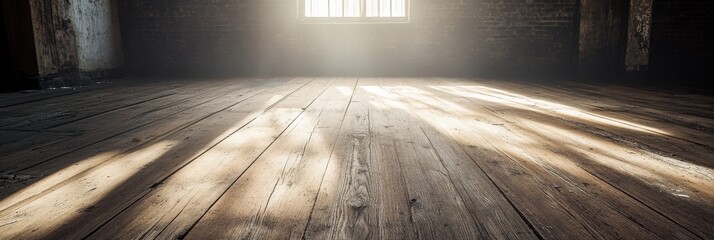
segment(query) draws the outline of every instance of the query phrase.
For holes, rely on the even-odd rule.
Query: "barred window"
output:
[[[327,22],[404,22],[408,21],[408,14],[409,0],[301,0],[300,11],[302,20],[306,21]]]

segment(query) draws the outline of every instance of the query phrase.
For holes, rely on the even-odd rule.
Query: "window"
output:
[[[409,0],[300,0],[300,12],[301,20],[311,22],[404,22],[408,21],[408,6]]]

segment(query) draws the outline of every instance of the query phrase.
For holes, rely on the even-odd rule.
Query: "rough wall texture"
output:
[[[651,76],[658,78],[662,81],[676,84],[703,85],[714,87],[714,78],[710,68],[714,65],[714,27],[714,1],[708,0],[658,0],[654,2],[653,11],[652,43],[651,54]]]
[[[30,0],[29,5],[37,66],[37,72],[25,73],[37,81],[42,88],[86,84],[93,76],[104,75],[106,70],[119,67],[122,63],[122,54],[116,0],[64,0],[60,1]]]
[[[631,0],[628,24],[627,49],[625,63],[627,71],[634,71],[639,72],[648,70],[650,51],[652,16],[652,6],[653,0]]]
[[[575,35],[576,0],[413,0],[411,8],[411,24],[297,24],[297,0],[127,0],[121,2],[122,28],[127,60],[135,70],[161,69],[167,71],[181,70],[225,72],[235,72],[249,74],[329,74],[386,75],[390,74],[409,75],[467,75],[485,73],[563,73],[573,68],[573,60],[576,54]]]
[[[122,64],[122,57],[121,40],[118,19],[118,13],[115,0],[75,0],[74,12],[75,16],[74,24],[77,32],[78,52],[78,67],[80,71],[88,71],[92,72],[116,68]]]
[[[580,0],[579,47],[579,72],[581,77],[597,79],[610,78],[619,74],[624,70],[624,59],[625,47],[622,40],[624,36],[623,27],[626,22],[626,9],[625,1],[617,0]]]
[[[59,1],[31,0],[30,5],[31,9],[35,48],[37,53],[38,73],[40,76],[44,76],[64,73],[76,71],[78,58],[77,53],[77,43],[75,27],[72,23],[74,5],[69,1]]]

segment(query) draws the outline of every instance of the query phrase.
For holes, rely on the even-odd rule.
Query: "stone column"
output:
[[[650,58],[650,44],[652,20],[652,0],[631,0],[628,23],[627,48],[625,62],[627,73],[635,73],[639,75],[645,74],[647,72]]]

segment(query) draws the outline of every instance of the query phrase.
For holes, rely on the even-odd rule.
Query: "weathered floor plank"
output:
[[[492,177],[526,215],[546,238],[582,238],[591,234],[604,238],[641,235],[645,238],[652,238],[650,231],[654,232],[662,238],[672,238],[671,233],[675,236],[693,236],[688,231],[676,226],[670,229],[663,229],[671,223],[656,227],[660,223],[669,221],[601,180],[580,169],[568,161],[582,157],[569,153],[557,145],[550,145],[552,141],[548,137],[536,134],[542,129],[530,128],[528,123],[516,117],[502,116],[488,107],[495,107],[485,102],[473,101],[452,96],[444,92],[455,93],[454,89],[442,92],[426,89],[427,93],[435,94],[440,100],[435,106],[454,106],[445,110],[451,114],[442,114],[426,115],[424,119],[436,119],[436,123],[443,124],[443,131],[449,132],[464,145],[465,149],[476,159],[481,159],[480,164]],[[555,222],[570,218],[569,215],[575,218],[572,222],[585,225],[571,224],[568,231],[551,231],[548,226],[557,225]],[[552,201],[532,201],[534,191]],[[580,231],[580,236],[558,236],[558,234],[577,234]],[[639,221],[652,221],[642,228]],[[546,210],[554,207],[550,204],[556,204],[558,210]],[[465,106],[460,112],[455,106]],[[556,218],[558,213],[565,215]],[[534,115],[528,119],[537,119]],[[630,219],[641,219],[634,222]],[[551,214],[544,214],[545,210]],[[404,92],[405,97],[410,96]]]
[[[709,127],[714,119],[701,118],[687,114],[685,110],[650,110],[667,104],[658,104],[651,102],[647,106],[640,103],[635,103],[611,100],[606,96],[588,95],[586,91],[552,89],[552,87],[537,86],[520,88],[512,84],[498,82],[484,86],[480,84],[465,86],[469,91],[516,104],[520,104],[524,110],[539,112],[547,112],[551,115],[568,121],[580,124],[581,128],[588,131],[633,147],[661,154],[673,154],[682,160],[708,167],[714,167],[714,162],[706,160],[714,153],[714,149],[711,145],[714,140],[714,129]],[[603,90],[600,94],[618,95],[618,91],[610,92]],[[462,81],[450,81],[450,84],[469,83]],[[639,95],[634,92],[626,95]],[[660,102],[666,101],[660,98]],[[700,101],[706,102],[704,98]]]
[[[271,239],[267,236],[272,231],[272,227],[281,224],[287,225],[291,221],[290,216],[283,216],[273,221],[268,220],[267,211],[277,199],[285,197],[283,190],[286,186],[293,184],[291,177],[292,171],[309,161],[324,161],[320,154],[329,154],[332,148],[331,137],[322,135],[317,130],[322,118],[326,121],[337,116],[338,121],[332,121],[325,127],[332,128],[339,128],[340,121],[349,102],[350,96],[346,96],[340,93],[337,88],[352,88],[355,84],[348,81],[343,83],[337,82],[331,85],[312,103],[305,110],[291,127],[269,148],[257,159],[250,169],[246,170],[196,225],[186,238],[191,239],[219,239],[264,238]],[[300,238],[303,226],[297,235],[291,235],[292,231],[284,232],[281,238],[289,236]],[[306,175],[304,180],[319,179],[321,175],[317,169],[319,176],[310,178]],[[226,221],[225,216],[230,216],[234,220]],[[327,107],[332,104],[333,110]],[[297,204],[306,204],[302,201]],[[290,199],[294,201],[299,199]]]
[[[373,120],[372,114],[384,114],[378,111],[370,110],[370,96],[364,87],[378,83],[373,79],[361,79],[355,90],[351,104],[345,116],[337,147],[332,154],[321,184],[303,237],[310,239],[416,239],[416,232],[410,218],[409,200],[405,187],[405,183],[398,165],[393,140],[388,136],[379,135],[383,125]]]
[[[162,182],[165,178],[184,166],[244,125],[254,120],[256,112],[259,115],[299,87],[304,86],[305,82],[290,85],[275,93],[269,94],[262,101],[232,106],[160,139],[143,143],[141,147],[120,155],[89,169],[43,192],[43,196],[37,197],[26,203],[17,204],[0,212],[0,222],[9,224],[3,225],[1,234],[10,236],[20,234],[26,235],[31,238],[60,238],[58,237],[80,238],[85,236],[152,189],[152,186]],[[65,201],[66,194],[75,195],[74,201]],[[60,226],[83,226],[80,228],[66,228]],[[56,228],[46,228],[50,222]]]
[[[404,177],[409,200],[412,221],[414,222],[417,234],[420,239],[476,239],[488,237],[470,213],[463,198],[459,195],[456,187],[448,175],[448,171],[433,152],[432,148],[408,109],[410,105],[394,98],[383,88],[384,82],[378,82],[378,85],[369,87],[367,90],[373,95],[379,96],[377,103],[390,110],[385,119],[381,120],[388,126],[397,151],[397,159]]]
[[[246,125],[240,128],[175,174],[165,180],[151,192],[90,237],[95,238],[106,238],[102,236],[144,236],[150,238],[174,238],[185,236],[186,233],[226,191],[231,185],[248,167],[252,166],[254,161],[277,139],[324,90],[329,81],[325,80],[317,80],[285,97],[281,102],[276,102],[271,110],[262,114]],[[130,228],[117,227],[129,224]]]
[[[419,78],[293,78],[289,79],[239,79],[144,82],[134,81],[80,89],[21,94],[0,94],[0,150],[0,239],[90,238],[95,239],[205,239],[210,238],[299,239],[714,239],[714,162],[714,133],[714,98],[704,95],[658,92],[627,87],[570,83],[509,82],[477,79]]]
[[[53,98],[38,102],[13,106],[5,108],[0,108],[0,113],[4,116],[0,121],[0,129],[42,130],[58,126],[90,117],[124,108],[130,106],[170,96],[179,92],[178,88],[186,85],[181,83],[165,84],[159,84],[153,83],[147,87],[139,85],[132,86],[118,87],[114,89],[105,88],[100,91],[88,91],[70,95],[63,98]],[[187,87],[197,87],[188,85]]]
[[[255,226],[263,226],[266,231],[260,232],[256,231],[256,238],[271,239],[289,238],[294,239],[302,239],[318,194],[326,168],[335,155],[335,149],[342,149],[342,142],[338,140],[343,133],[342,129],[352,129],[346,126],[347,110],[354,104],[350,101],[354,98],[354,89],[357,82],[357,78],[341,79],[324,94],[328,99],[324,102],[324,106],[309,140],[304,147],[304,152],[302,156],[286,163],[283,173],[270,199],[267,203],[261,222],[256,223]]]
[[[160,140],[172,134],[183,130],[219,112],[229,110],[233,107],[242,107],[241,111],[250,111],[252,107],[265,106],[259,104],[273,97],[280,89],[274,89],[271,84],[263,84],[262,87],[241,89],[219,98],[209,98],[209,100],[184,111],[179,111],[174,114],[169,114],[159,121],[148,124],[86,147],[60,155],[43,164],[23,170],[12,175],[28,176],[32,179],[17,183],[21,186],[30,185],[13,194],[12,198],[0,201],[0,211],[21,201],[27,201],[42,196],[38,194],[53,188],[57,184],[62,183],[78,174],[82,174],[108,161],[114,161],[129,153],[146,145]],[[298,86],[298,85],[276,81],[276,83],[284,83],[289,90],[291,85]],[[272,88],[276,92],[264,93]],[[12,192],[2,193],[6,196]],[[42,176],[41,180],[35,178]],[[78,141],[83,140],[79,136]]]
[[[5,108],[20,105],[28,105],[31,103],[37,102],[53,98],[57,98],[87,91],[98,91],[101,89],[109,87],[110,84],[104,83],[95,85],[79,87],[55,89],[31,90],[16,92],[12,92],[0,93],[0,108]],[[121,80],[123,86],[124,85],[131,81],[124,79]]]
[[[478,226],[482,238],[511,239],[535,239],[536,237],[526,223],[501,192],[481,169],[474,162],[458,144],[451,140],[450,136],[437,130],[439,123],[434,121],[424,121],[428,118],[437,119],[445,114],[437,107],[447,108],[449,105],[435,104],[434,98],[426,98],[419,95],[427,91],[420,89],[424,84],[418,81],[403,81],[396,78],[382,83],[388,87],[382,87],[391,98],[400,100],[409,110],[412,121],[412,126],[418,126],[420,131],[415,131],[420,137],[424,148],[428,148],[444,167],[449,178]],[[455,114],[459,114],[459,109],[449,109]],[[413,99],[408,98],[413,95]]]
[[[213,84],[206,84],[206,87],[195,87],[189,91],[181,92],[170,96],[107,113],[55,127],[45,130],[66,134],[58,135],[37,135],[0,147],[6,154],[0,158],[0,171],[12,173],[32,167],[68,153],[108,139],[131,130],[136,129],[210,101],[235,92],[246,89],[250,86],[246,82],[232,81],[224,81]],[[124,119],[118,123],[116,119]]]
[[[706,161],[713,153],[703,153],[703,159],[678,160],[669,154],[664,156],[659,153],[623,145],[618,140],[613,143],[612,138],[619,139],[626,138],[618,135],[611,138],[604,138],[600,135],[592,133],[587,126],[591,124],[565,120],[548,112],[544,113],[535,112],[516,102],[501,98],[504,102],[497,104],[480,103],[490,105],[489,111],[502,116],[501,122],[507,124],[509,129],[515,131],[510,136],[530,137],[532,141],[542,143],[531,156],[542,159],[553,159],[562,158],[563,162],[553,166],[561,169],[568,165],[578,170],[574,177],[588,176],[597,182],[614,187],[616,191],[610,190],[603,190],[605,194],[623,192],[623,199],[632,199],[661,214],[662,221],[670,219],[701,237],[713,235],[712,229],[699,227],[702,223],[711,224],[714,206],[711,199],[714,194],[714,172],[710,167],[694,165],[690,162]],[[468,89],[465,96],[487,96],[499,98],[491,93]],[[633,138],[643,144],[653,144],[646,138]],[[649,225],[648,231],[657,231],[663,228]],[[617,132],[612,127],[598,126],[608,131]],[[630,212],[634,214],[647,213],[646,209]],[[451,88],[442,91],[454,93],[460,90]],[[686,152],[677,151],[675,155],[688,156]],[[617,207],[612,210],[623,212],[621,207]],[[616,200],[612,203],[626,203],[622,200]],[[609,200],[609,198],[599,197],[595,199]],[[562,170],[558,173],[572,174]],[[680,147],[688,144],[679,142]],[[549,156],[545,151],[552,151]],[[495,146],[506,146],[504,143]],[[637,217],[630,217],[634,219],[641,219]]]

